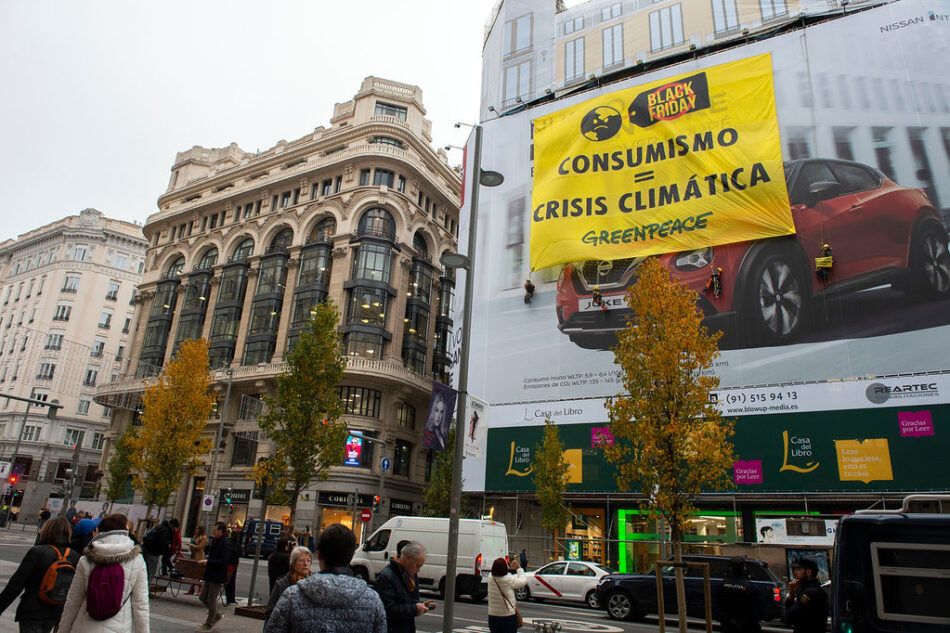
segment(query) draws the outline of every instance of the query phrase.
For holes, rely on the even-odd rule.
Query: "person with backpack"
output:
[[[146,564],[149,582],[152,583],[156,574],[159,570],[159,563],[166,554],[171,548],[171,528],[166,520],[158,524],[147,530],[142,540],[142,547]]]
[[[39,543],[30,549],[0,595],[0,614],[23,592],[15,616],[21,633],[49,633],[59,622],[70,586],[81,554],[68,546],[72,527],[65,517],[53,517],[46,522],[39,534]]]
[[[86,549],[76,568],[75,577],[65,602],[59,624],[58,633],[149,633],[149,607],[147,574],[140,547],[134,544],[129,535],[126,515],[112,514],[103,518],[99,525],[99,532]]]

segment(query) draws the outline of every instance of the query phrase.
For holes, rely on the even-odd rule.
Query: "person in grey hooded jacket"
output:
[[[309,632],[332,633],[386,633],[386,615],[378,594],[367,586],[363,580],[352,576],[348,566],[356,548],[355,534],[343,524],[334,524],[325,528],[317,540],[316,547],[320,572],[302,580],[284,590],[265,627],[265,633],[298,633]]]

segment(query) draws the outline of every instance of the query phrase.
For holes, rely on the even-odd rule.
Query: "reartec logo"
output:
[[[931,398],[939,395],[939,390],[936,383],[911,383],[892,385],[888,385],[881,383],[871,383],[866,390],[866,397],[871,403],[878,404],[882,404],[892,399],[922,398]]]

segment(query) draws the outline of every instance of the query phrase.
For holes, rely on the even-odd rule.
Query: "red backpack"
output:
[[[64,604],[75,572],[75,566],[68,560],[69,548],[62,552],[54,546],[49,545],[57,554],[58,558],[46,570],[39,586],[38,596],[41,601],[48,604],[60,606]]]
[[[124,579],[124,570],[121,564],[116,563],[105,565],[95,565],[89,576],[86,595],[86,608],[89,615],[95,620],[101,621],[109,619],[119,613],[124,603],[122,596],[125,584]]]

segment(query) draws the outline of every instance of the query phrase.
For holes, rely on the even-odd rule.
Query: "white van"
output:
[[[355,553],[351,563],[354,572],[368,582],[373,581],[396,553],[397,544],[403,540],[417,541],[427,549],[426,564],[420,569],[418,582],[420,589],[437,590],[444,599],[449,525],[449,518],[405,516],[391,518],[372,534],[369,538]],[[506,529],[503,524],[488,520],[460,519],[459,526],[456,590],[457,596],[466,595],[477,601],[482,600],[487,594],[487,579],[494,559],[508,556],[508,542]]]

